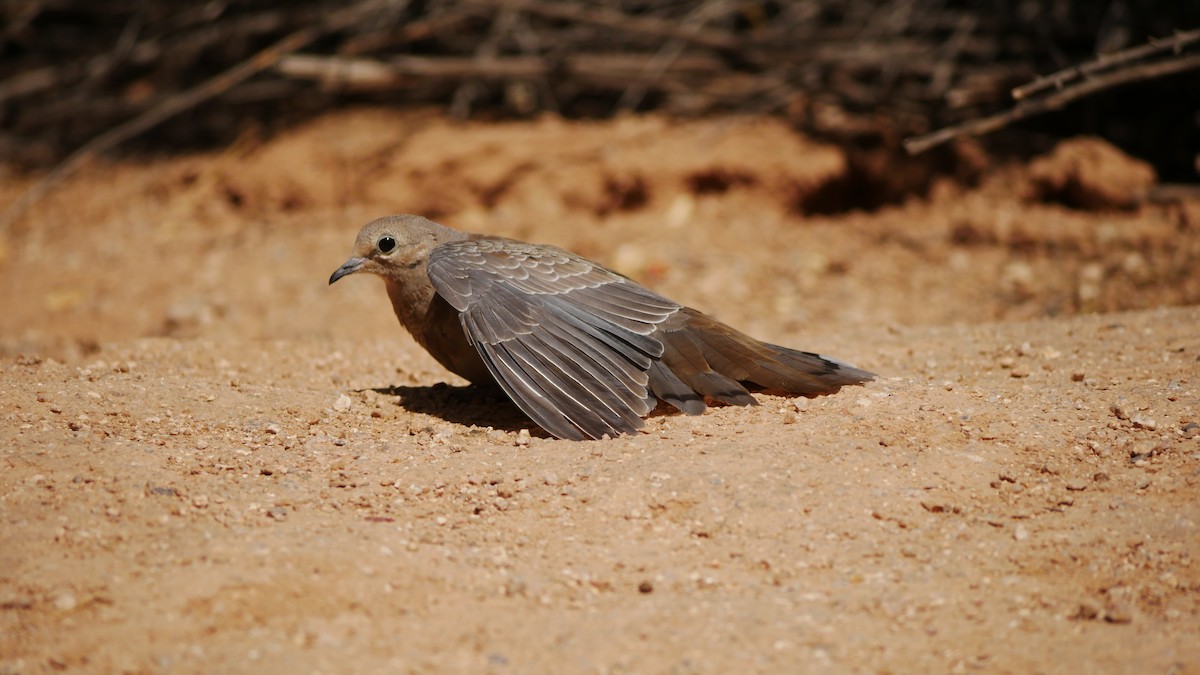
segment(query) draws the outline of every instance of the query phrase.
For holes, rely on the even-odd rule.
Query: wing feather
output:
[[[632,375],[628,364],[619,364],[605,357],[602,352],[586,351],[572,341],[564,340],[554,331],[547,330],[539,336],[540,340],[530,342],[530,346],[549,359],[567,363],[574,363],[590,375],[590,382],[598,385],[592,389],[612,410],[631,409],[639,416],[648,413],[651,407],[641,393],[647,383],[644,374],[640,383]]]
[[[663,343],[654,335],[657,325],[681,309],[679,305],[637,285],[626,278],[561,249],[492,238],[481,238],[444,244],[433,250],[426,268],[437,292],[459,312],[464,330],[494,378],[521,409],[546,430],[558,437],[575,439],[628,433],[642,427],[642,417],[655,405],[648,370],[663,353]]]

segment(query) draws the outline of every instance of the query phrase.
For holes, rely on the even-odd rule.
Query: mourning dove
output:
[[[383,279],[396,316],[418,343],[446,368],[474,384],[498,384],[523,412],[549,433],[563,439],[580,440],[635,432],[660,398],[689,416],[703,413],[709,400],[735,405],[757,405],[747,387],[807,396],[835,393],[844,385],[865,383],[876,376],[833,359],[758,341],[697,311],[663,297],[617,273],[560,248],[461,232],[414,215],[393,215],[369,222],[358,234],[351,257],[331,275],[329,283],[359,272],[374,273]]]

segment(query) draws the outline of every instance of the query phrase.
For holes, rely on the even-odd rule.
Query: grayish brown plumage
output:
[[[330,284],[349,274],[368,271],[383,278],[396,315],[418,343],[447,369],[476,384],[498,384],[524,413],[556,437],[577,440],[635,432],[660,398],[690,416],[704,412],[707,399],[739,406],[758,403],[745,386],[806,396],[835,393],[843,386],[872,380],[875,375],[828,358],[758,341],[702,314],[663,297],[610,270],[560,248],[461,232],[413,215],[395,215],[371,221],[359,233],[351,256],[329,279]]]

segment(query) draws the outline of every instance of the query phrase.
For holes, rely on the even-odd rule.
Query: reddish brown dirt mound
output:
[[[1096,210],[1133,209],[1143,202],[1156,179],[1155,172],[1149,164],[1129,157],[1107,142],[1094,138],[1079,138],[1060,143],[1052,153],[1033,162],[1029,168],[1030,196],[1036,199],[1059,202],[1072,207]]]

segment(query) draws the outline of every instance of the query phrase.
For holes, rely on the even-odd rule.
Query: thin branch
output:
[[[26,71],[0,82],[0,104],[7,99],[25,96],[54,88],[71,77],[70,71],[75,70],[74,66],[48,66]]]
[[[644,67],[645,59],[637,55],[605,54],[581,54],[570,57],[557,64],[537,56],[509,56],[483,60],[470,57],[395,57],[386,62],[363,58],[343,58],[301,54],[283,57],[276,66],[276,71],[288,77],[317,80],[327,84],[363,90],[390,89],[408,84],[418,79],[463,80],[475,79],[488,80],[527,79],[545,76],[557,68],[570,75],[586,79],[592,78],[629,80],[638,77]],[[668,66],[665,72],[670,75],[695,75],[716,74],[724,70],[718,59],[701,55],[685,55]]]
[[[383,29],[378,29],[358,35],[348,37],[337,49],[338,53],[345,56],[354,56],[430,38],[441,31],[452,32],[461,30],[465,24],[482,15],[482,9],[461,9],[423,19],[419,19]]]
[[[679,38],[689,43],[715,49],[736,50],[745,46],[741,40],[724,32],[709,30],[692,30],[676,22],[650,17],[629,15],[618,11],[594,7],[587,8],[568,3],[556,3],[539,0],[465,0],[470,4],[516,9],[545,17],[588,24],[625,31],[630,31],[663,38]]]
[[[514,9],[506,7],[500,10],[494,18],[488,35],[478,46],[473,57],[477,62],[487,62],[495,59],[501,43],[510,32],[518,16],[518,12]],[[476,80],[471,80],[460,83],[453,95],[449,111],[453,119],[465,119],[469,117],[471,108],[475,100],[480,94],[483,88],[480,82]]]
[[[647,93],[664,75],[673,62],[680,57],[687,46],[687,42],[681,37],[677,36],[672,38],[647,60],[641,77],[628,86],[617,103],[616,110],[628,112],[636,109]],[[708,0],[682,20],[682,25],[686,30],[694,32],[701,31],[707,23],[729,11],[725,0]]]
[[[1152,79],[1200,68],[1200,53],[1186,57],[1129,67],[1104,76],[1096,77],[1057,91],[1042,98],[1026,99],[1010,109],[990,116],[969,121],[904,141],[904,146],[909,154],[915,155],[962,135],[978,136],[994,131],[1019,120],[1060,109],[1071,102],[1106,89],[1137,81]]]
[[[1012,97],[1017,100],[1023,100],[1033,94],[1050,88],[1061,89],[1068,81],[1078,78],[1083,78],[1111,68],[1155,54],[1170,50],[1179,53],[1180,49],[1186,45],[1200,40],[1200,29],[1178,33],[1170,38],[1153,40],[1147,44],[1100,56],[1092,61],[1072,66],[1012,89]]]

